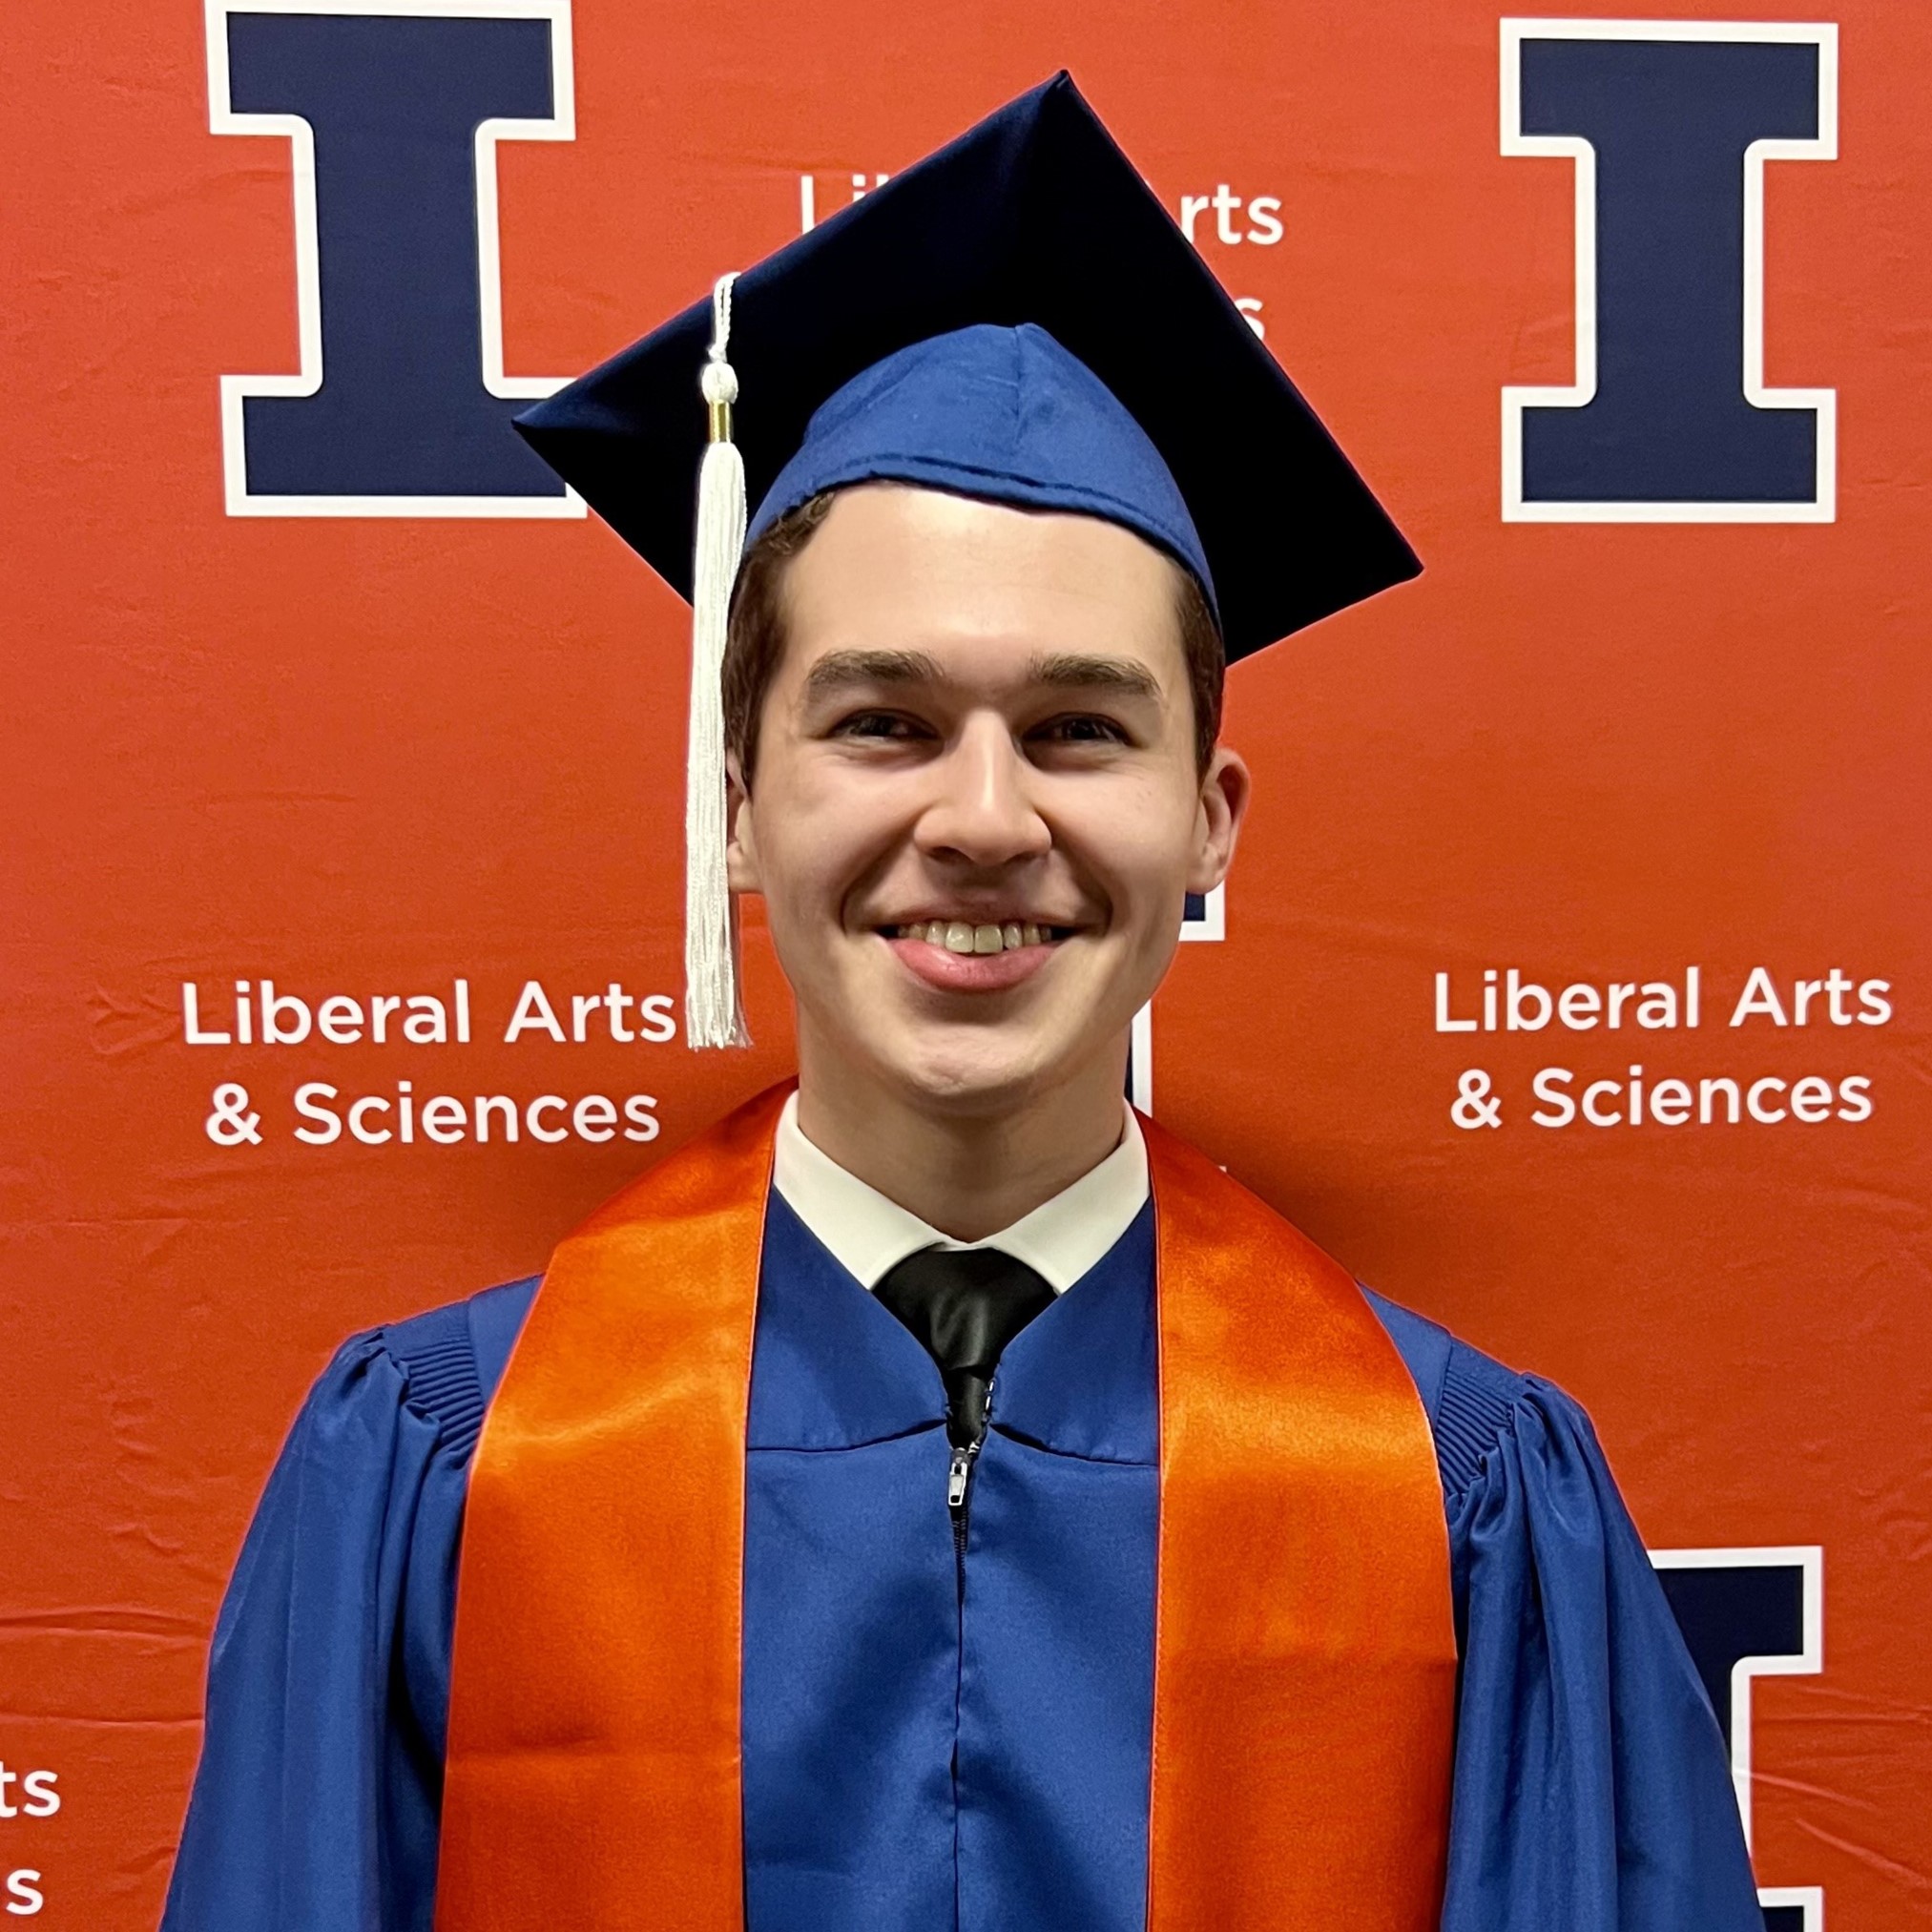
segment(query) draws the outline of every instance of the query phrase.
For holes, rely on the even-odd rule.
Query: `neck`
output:
[[[1006,1110],[958,1111],[876,1079],[800,1021],[799,1126],[807,1138],[841,1166],[951,1239],[973,1242],[1002,1231],[1072,1184],[1111,1153],[1121,1140],[1127,1044],[1124,1038],[1090,1067]]]

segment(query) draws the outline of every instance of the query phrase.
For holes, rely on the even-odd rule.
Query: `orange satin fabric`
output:
[[[764,1094],[621,1195],[558,1249],[492,1405],[471,1471],[458,1596],[437,1912],[438,1932],[628,1932],[644,1924],[728,1932],[742,1927],[739,1688],[744,1447],[759,1246],[779,1090]],[[1439,1914],[1446,1830],[1455,1661],[1444,1522],[1429,1427],[1402,1361],[1348,1276],[1203,1157],[1149,1125],[1157,1232],[1163,1440],[1149,1921],[1153,1932],[1233,1927],[1422,1932]]]
[[[457,1601],[436,1913],[438,1932],[633,1932],[651,1925],[717,1932],[742,1926],[739,1693],[744,1458],[754,1318],[772,1144],[786,1089],[766,1092],[626,1189],[556,1250],[488,1413],[469,1476]]]
[[[1162,1456],[1150,1867],[1149,1931],[1431,1932],[1440,1922],[1447,1838],[1456,1669],[1446,1525],[1430,1428],[1406,1367],[1355,1282],[1342,1268],[1197,1152],[1146,1122],[1155,1208]]]

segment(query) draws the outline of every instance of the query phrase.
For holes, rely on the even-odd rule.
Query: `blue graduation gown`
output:
[[[1008,1348],[973,1486],[964,1559],[945,1507],[942,1382],[925,1352],[774,1195],[769,1205],[748,1426],[742,1700],[746,1891],[749,1932],[1136,1932],[1144,1924],[1158,1482],[1152,1212]],[[343,1346],[308,1399],[268,1485],[220,1613],[211,1658],[205,1742],[163,1932],[429,1932],[466,1470],[536,1282],[532,1278],[357,1338]],[[1462,1669],[1445,1932],[1762,1932],[1719,1732],[1664,1598],[1582,1411],[1550,1384],[1512,1374],[1420,1318],[1371,1297],[1419,1388],[1434,1432],[1448,1520]]]

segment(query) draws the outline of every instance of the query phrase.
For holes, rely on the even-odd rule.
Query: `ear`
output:
[[[1217,745],[1202,779],[1196,823],[1196,841],[1186,886],[1191,893],[1204,894],[1220,885],[1228,874],[1251,797],[1252,778],[1244,760],[1233,750]]]
[[[727,883],[734,893],[762,893],[762,881],[757,848],[754,811],[739,755],[734,751],[726,754]]]

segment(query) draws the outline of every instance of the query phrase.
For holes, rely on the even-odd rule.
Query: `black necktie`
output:
[[[1049,1283],[1028,1265],[992,1248],[955,1250],[933,1247],[917,1252],[892,1268],[876,1286],[876,1296],[929,1352],[942,1371],[948,1402],[948,1438],[956,1448],[977,1444],[985,1429],[988,1385],[1005,1346],[1055,1298]]]

